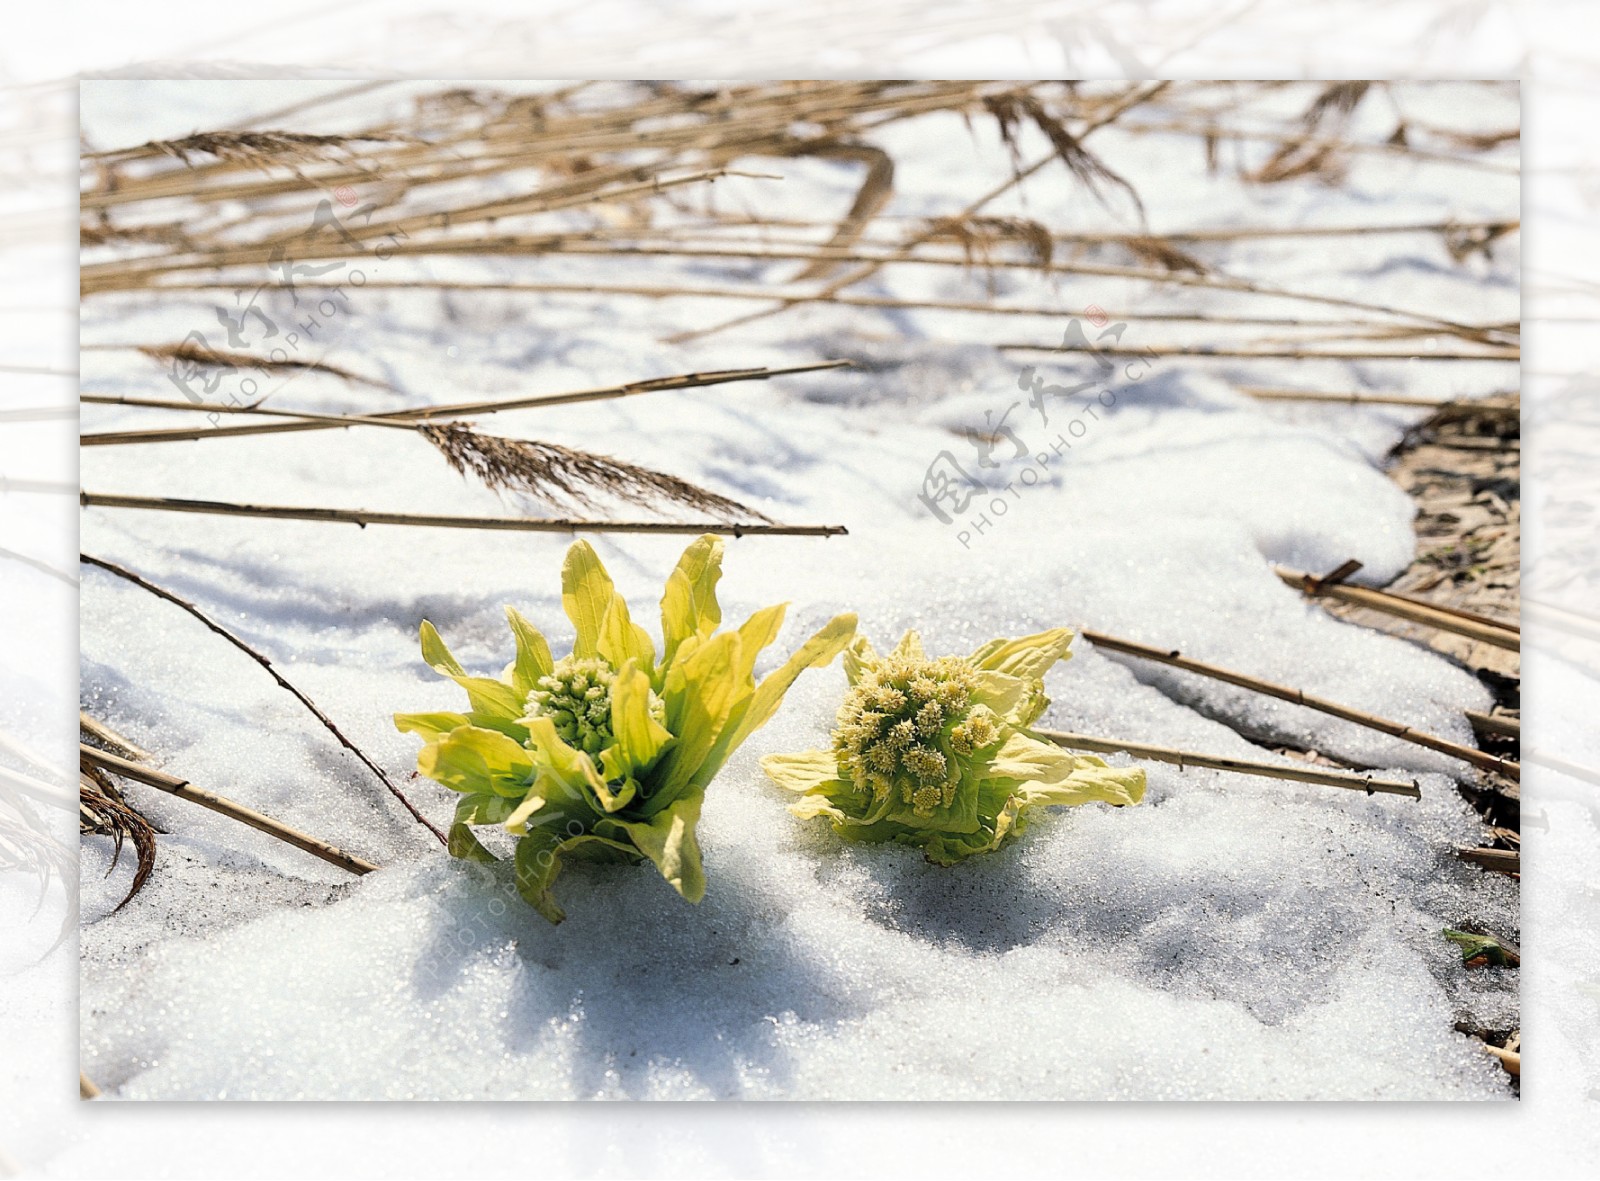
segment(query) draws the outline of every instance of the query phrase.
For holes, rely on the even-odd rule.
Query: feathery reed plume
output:
[[[1011,92],[984,97],[983,104],[994,117],[1003,140],[1011,151],[1014,168],[1021,162],[1015,135],[1024,116],[1044,133],[1067,168],[1102,204],[1106,203],[1102,186],[1111,185],[1121,189],[1131,199],[1142,223],[1145,218],[1144,206],[1137,192],[1129,182],[1086,148],[1079,137],[1072,134],[1063,121],[1050,113],[1035,95],[1025,92]]]
[[[1306,176],[1318,176],[1328,183],[1336,183],[1344,177],[1345,163],[1339,139],[1354,112],[1373,85],[1365,81],[1343,81],[1329,84],[1318,93],[1301,116],[1300,123],[1303,133],[1282,143],[1261,167],[1245,177],[1255,183],[1270,184]]]
[[[989,264],[992,250],[995,246],[1010,242],[1019,243],[1026,248],[1035,265],[1042,269],[1048,268],[1054,259],[1055,237],[1043,223],[1029,218],[972,215],[937,218],[927,222],[923,237],[927,242],[950,241],[960,246],[969,265]]]
[[[198,133],[172,140],[153,140],[131,148],[95,154],[85,157],[105,161],[122,161],[140,158],[167,156],[177,159],[186,166],[192,166],[194,156],[208,156],[231,163],[261,168],[286,160],[296,162],[335,162],[351,154],[353,144],[368,142],[391,142],[399,137],[379,134],[347,135],[321,135],[275,131],[215,131]]]
[[[1167,239],[1150,236],[1136,236],[1123,239],[1122,243],[1139,261],[1160,267],[1167,271],[1188,271],[1198,275],[1208,274],[1208,269],[1202,262]]]
[[[134,879],[128,892],[114,910],[121,910],[144,887],[155,867],[156,847],[156,830],[145,817],[128,804],[107,774],[92,762],[83,760],[80,769],[80,832],[111,836],[114,842],[112,860],[106,871],[108,877],[120,862],[125,841],[131,842],[136,852],[137,864]]]
[[[465,423],[424,424],[416,428],[460,475],[475,477],[496,492],[521,492],[555,505],[563,499],[586,509],[594,506],[594,492],[605,492],[642,506],[661,500],[732,519],[741,517],[771,524],[771,518],[742,504],[671,475],[608,457],[544,442],[481,434]]]

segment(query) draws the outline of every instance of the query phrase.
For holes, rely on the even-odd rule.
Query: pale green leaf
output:
[[[731,717],[695,775],[694,782],[701,787],[708,784],[737,747],[751,734],[765,724],[777,710],[784,696],[800,674],[808,668],[824,666],[832,661],[854,637],[857,619],[852,612],[837,616],[816,633],[779,668],[764,678],[753,693],[741,701],[735,715]]]
[[[534,763],[527,751],[516,741],[497,731],[468,725],[455,729],[424,746],[418,756],[418,769],[421,774],[453,790],[469,793],[490,794],[519,798],[526,793],[533,779]]]
[[[573,655],[579,659],[597,656],[602,624],[615,592],[612,581],[590,543],[581,540],[571,545],[562,568],[563,608],[577,631]]]
[[[614,592],[603,619],[597,646],[598,654],[614,668],[620,668],[630,660],[635,661],[648,678],[653,669],[655,653],[653,643],[647,631],[640,625],[633,623],[626,603],[622,595]]]
[[[516,658],[508,673],[513,687],[524,700],[539,679],[553,672],[554,661],[544,635],[513,607],[507,606],[505,610],[516,644]]]
[[[721,623],[721,610],[716,595],[716,587],[721,575],[723,540],[716,535],[706,534],[698,538],[688,546],[667,581],[661,604],[663,635],[662,667],[672,664],[682,642],[689,637],[709,638]]]
[[[706,884],[695,832],[703,800],[703,793],[696,791],[675,800],[647,822],[621,822],[640,851],[657,866],[663,878],[689,902],[699,902],[704,896]]]

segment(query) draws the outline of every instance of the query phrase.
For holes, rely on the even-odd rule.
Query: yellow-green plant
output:
[[[1025,829],[1029,808],[1101,801],[1123,806],[1139,803],[1146,787],[1143,770],[1108,766],[1102,759],[1061,749],[1028,729],[1048,707],[1042,679],[1048,668],[1070,656],[1071,630],[1056,629],[1018,639],[990,641],[969,656],[927,657],[918,633],[909,630],[890,656],[881,658],[864,636],[856,638],[843,657],[850,688],[838,712],[831,750],[767,756],[761,766],[777,784],[802,795],[789,809],[802,818],[827,817],[841,837],[865,841],[895,841],[922,847],[928,860],[945,866],[996,848]]]
[[[517,656],[498,679],[468,675],[428,621],[420,625],[423,660],[467,691],[471,712],[397,714],[396,725],[425,739],[417,764],[421,773],[462,794],[448,838],[452,855],[473,860],[494,860],[472,831],[474,825],[500,825],[515,836],[515,878],[520,894],[553,923],[565,917],[550,892],[564,857],[639,862],[647,858],[685,899],[697,903],[706,891],[695,831],[706,787],[740,743],[769,719],[800,672],[830,662],[854,636],[855,615],[839,614],[757,685],[753,673],[758,654],[776,639],[788,604],[760,609],[736,630],[719,632],[722,539],[706,534],[691,544],[668,579],[661,603],[663,649],[658,657],[651,636],[637,624],[592,547],[582,540],[570,547],[562,571],[563,606],[577,633],[571,655],[555,661],[542,634],[513,608],[507,608]]]

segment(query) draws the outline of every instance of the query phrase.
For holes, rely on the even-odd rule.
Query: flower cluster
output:
[[[931,861],[947,865],[995,848],[1024,829],[1030,807],[1102,801],[1123,806],[1141,801],[1145,786],[1143,770],[1110,767],[1101,759],[1060,749],[1028,730],[1048,706],[1042,679],[1049,667],[1068,658],[1072,632],[1058,629],[1018,639],[991,641],[969,656],[928,657],[916,632],[908,632],[891,655],[881,658],[862,636],[845,653],[845,665],[851,687],[839,711],[831,750],[769,756],[761,764],[773,781],[802,795],[790,809],[803,818],[826,816],[847,839],[894,841],[920,846]]]
[[[514,609],[506,608],[517,656],[498,679],[468,675],[426,620],[420,627],[425,662],[466,689],[471,712],[399,714],[395,725],[424,738],[419,772],[462,794],[449,836],[452,855],[475,860],[494,860],[471,829],[498,824],[517,838],[514,861],[518,892],[553,923],[565,917],[550,892],[564,857],[653,862],[667,881],[692,903],[704,896],[705,882],[695,831],[706,787],[740,743],[769,720],[802,670],[829,663],[855,635],[855,616],[838,615],[758,685],[752,673],[759,653],[776,639],[787,605],[761,609],[735,631],[718,631],[722,616],[715,589],[721,573],[722,541],[708,534],[691,543],[668,580],[661,604],[663,650],[633,618],[593,549],[584,541],[570,547],[562,571],[563,606],[577,633],[571,655],[555,661],[542,634]]]

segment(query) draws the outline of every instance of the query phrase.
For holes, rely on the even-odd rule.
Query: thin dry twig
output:
[[[211,618],[190,602],[119,564],[80,552],[80,561],[108,572],[136,586],[179,607],[260,665],[279,686],[294,696],[341,745],[355,755],[416,820],[431,832],[444,845],[449,844],[445,835],[420,812],[382,769],[346,736],[332,720],[306,695],[281,675],[269,659]]]

